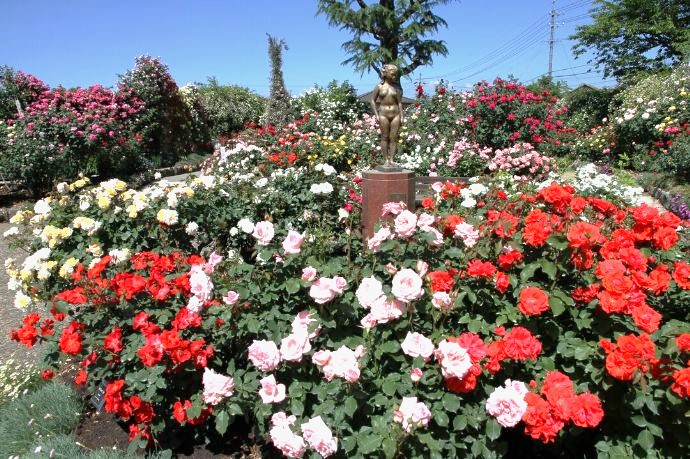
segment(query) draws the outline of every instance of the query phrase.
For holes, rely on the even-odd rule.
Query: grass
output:
[[[0,409],[0,457],[21,456],[30,451],[32,446],[43,439],[61,434],[68,434],[76,428],[79,422],[82,405],[76,393],[72,388],[61,382],[51,382],[44,385],[35,391],[22,396],[8,403]]]
[[[27,453],[22,455],[22,459],[43,459],[47,457],[77,459],[141,459],[143,456],[135,454],[129,454],[124,451],[115,449],[106,449],[90,450],[75,442],[74,438],[70,435],[66,434],[63,434],[43,439],[35,443]],[[163,459],[166,455],[154,453],[146,456],[149,459]]]

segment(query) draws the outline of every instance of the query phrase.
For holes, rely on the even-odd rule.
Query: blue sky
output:
[[[295,96],[315,84],[324,85],[333,80],[348,80],[361,93],[372,89],[378,79],[374,73],[361,75],[341,62],[347,58],[340,45],[349,38],[349,33],[329,26],[324,16],[316,16],[316,0],[31,0],[3,0],[3,25],[0,29],[0,63],[32,73],[50,85],[85,86],[95,84],[114,85],[118,75],[132,67],[136,56],[144,54],[160,57],[180,85],[192,82],[204,82],[208,76],[216,76],[220,83],[243,85],[265,96],[269,88],[269,68],[266,33],[284,39],[290,49],[283,52],[283,73],[288,90]],[[420,68],[413,76],[431,86],[441,78],[451,81],[454,88],[463,88],[477,81],[512,74],[527,83],[547,71],[550,0],[463,0],[439,7],[436,11],[448,22],[448,28],[440,30],[436,37],[445,41],[449,50],[448,57],[436,56],[433,65]],[[558,0],[554,52],[554,75],[560,76],[573,87],[582,83],[611,87],[613,80],[605,80],[588,65],[586,57],[575,60],[568,37],[577,26],[591,22],[588,13],[592,0]],[[409,81],[403,85],[407,96],[413,94],[413,83]]]

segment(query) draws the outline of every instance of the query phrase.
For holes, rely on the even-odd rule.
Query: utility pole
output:
[[[556,0],[552,0],[552,6],[550,14],[550,31],[549,50],[548,73],[549,78],[553,77],[552,76],[553,60],[553,51],[555,42],[554,37],[556,24],[555,20],[556,16]]]

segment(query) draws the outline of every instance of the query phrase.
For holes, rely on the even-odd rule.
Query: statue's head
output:
[[[381,73],[382,77],[386,77],[387,76],[396,81],[399,75],[399,70],[397,66],[393,64],[387,64],[383,66]]]

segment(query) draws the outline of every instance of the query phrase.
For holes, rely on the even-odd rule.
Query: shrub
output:
[[[44,91],[31,103],[25,107],[24,115],[8,120],[4,129],[8,133],[3,146],[4,155],[0,161],[4,172],[10,180],[19,180],[37,194],[51,188],[56,179],[76,177],[79,173],[88,174],[101,174],[105,176],[124,175],[141,169],[142,164],[138,159],[138,137],[134,127],[143,106],[141,101],[124,89],[115,93],[100,86],[93,86],[86,89],[80,88],[69,90],[60,87]]]
[[[36,377],[37,370],[34,364],[30,363],[16,361],[13,357],[0,362],[0,408],[13,400],[37,387],[42,383]]]
[[[195,139],[195,124],[192,114],[182,98],[177,85],[170,74],[167,66],[158,59],[147,56],[141,56],[135,59],[135,67],[119,77],[118,87],[129,92],[144,103],[144,108],[137,118],[136,129],[141,135],[143,142],[142,154],[149,164],[167,166],[173,165],[178,159],[193,151],[200,142],[205,150],[210,150],[208,139]]]
[[[263,97],[244,87],[229,85],[219,85],[215,77],[210,77],[207,84],[198,86],[198,93],[204,107],[208,114],[211,125],[211,133],[214,138],[229,136],[243,129],[246,124],[259,121],[265,110],[265,101]]]
[[[266,104],[266,110],[262,122],[265,124],[280,127],[288,123],[292,120],[291,105],[291,99],[284,82],[282,70],[282,51],[288,47],[283,40],[268,35],[268,45],[269,57],[271,65],[271,81],[269,97]]]
[[[495,148],[506,148],[517,142],[528,142],[535,146],[542,153],[560,153],[563,149],[563,142],[571,136],[573,130],[564,124],[567,106],[556,106],[557,99],[547,89],[539,94],[532,93],[516,81],[497,79],[491,84],[484,82],[477,83],[472,92],[465,100],[465,117],[462,121],[468,137],[482,146],[489,146]]]
[[[42,439],[62,434],[67,434],[76,428],[79,421],[81,406],[75,391],[63,383],[57,382],[51,382],[33,392],[14,400],[0,409],[0,434],[4,440],[0,444],[0,453],[1,457],[23,456],[33,444]]]
[[[317,116],[312,117],[313,126],[307,125],[316,132],[328,136],[336,137],[343,132],[344,128],[360,119],[367,109],[366,105],[358,99],[354,87],[346,81],[340,84],[334,79],[324,89],[317,85],[292,100],[293,109],[298,113],[298,117],[308,114]]]
[[[563,102],[569,109],[567,116],[567,125],[574,128],[581,133],[587,133],[598,126],[602,124],[604,119],[608,117],[608,108],[613,98],[617,92],[617,89],[604,88],[600,89],[583,85],[566,93],[562,98]]]
[[[0,122],[17,117],[18,113],[16,102],[23,108],[35,101],[43,92],[49,90],[42,81],[33,76],[3,65],[0,69]]]

